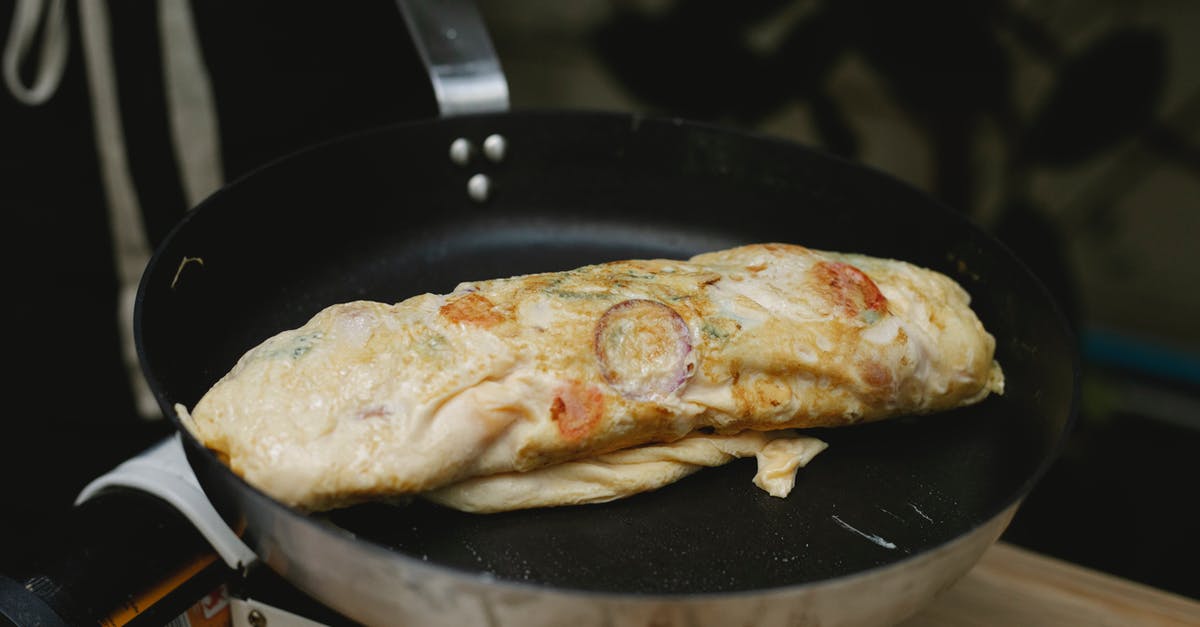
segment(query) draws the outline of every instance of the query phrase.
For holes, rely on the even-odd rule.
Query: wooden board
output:
[[[1200,626],[1200,602],[1022,549],[1007,543],[999,543],[992,547],[967,575],[914,617],[902,623],[902,627],[969,627],[1018,626],[1027,627],[1080,625],[1121,627]]]

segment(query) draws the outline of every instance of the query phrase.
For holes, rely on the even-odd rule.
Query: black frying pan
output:
[[[455,118],[390,127],[319,146],[270,165],[222,189],[192,212],[166,239],[148,266],[138,295],[135,322],[143,370],[164,411],[173,418],[175,402],[191,407],[246,349],[282,330],[300,325],[324,306],[357,298],[395,302],[421,292],[447,292],[458,282],[565,268],[620,258],[683,257],[749,242],[778,241],[903,259],[948,273],[970,291],[977,314],[997,339],[997,357],[1007,374],[1007,392],[966,410],[818,432],[831,446],[800,473],[791,497],[774,499],[752,485],[753,460],[703,471],[661,490],[607,504],[478,515],[455,512],[418,500],[399,506],[365,505],[314,517],[292,512],[238,479],[185,432],[189,459],[218,510],[268,562],[319,598],[348,611],[309,571],[307,549],[328,542],[323,559],[361,549],[379,563],[363,574],[346,564],[330,566],[336,578],[356,578],[353,586],[389,586],[433,576],[520,592],[549,591],[603,598],[686,600],[807,589],[912,563],[992,523],[992,540],[1053,457],[1072,419],[1077,385],[1073,344],[1050,295],[1006,249],[952,211],[888,176],[793,144],[677,121],[611,114],[519,113]],[[508,140],[507,158],[497,163],[480,158],[460,167],[446,155],[454,138],[476,142],[496,132]],[[469,198],[466,181],[477,172],[490,176],[494,187],[484,203]]]

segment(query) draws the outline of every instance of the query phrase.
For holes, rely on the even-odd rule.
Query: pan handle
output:
[[[472,0],[396,0],[419,54],[429,73],[441,116],[507,111],[509,107],[508,85],[480,13]]]
[[[81,492],[75,501],[78,506],[111,488],[130,488],[148,493],[158,497],[178,510],[209,542],[221,558],[234,570],[244,570],[257,561],[257,557],[228,526],[209,502],[187,460],[179,433],[166,438],[145,451],[91,482]]]

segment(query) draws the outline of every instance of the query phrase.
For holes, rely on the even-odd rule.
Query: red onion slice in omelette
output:
[[[601,317],[595,329],[594,346],[602,375],[609,384],[626,398],[643,401],[661,399],[676,390],[688,379],[694,368],[690,331],[685,321],[676,311],[662,303],[641,298],[621,302],[609,308]]]

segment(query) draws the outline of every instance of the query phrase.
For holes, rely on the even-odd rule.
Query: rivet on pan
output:
[[[249,613],[247,619],[249,623],[252,627],[266,627],[267,623],[267,618],[258,609],[252,609]]]
[[[507,146],[507,141],[502,135],[496,134],[492,134],[485,138],[483,145],[483,153],[488,160],[498,163],[503,160],[506,154]]]
[[[474,148],[470,141],[464,138],[457,138],[450,144],[449,155],[452,162],[460,166],[465,166],[469,161],[474,150]]]
[[[490,178],[483,174],[475,174],[467,181],[467,188],[468,196],[473,200],[481,203],[485,201],[489,198],[491,190],[491,183]]]

